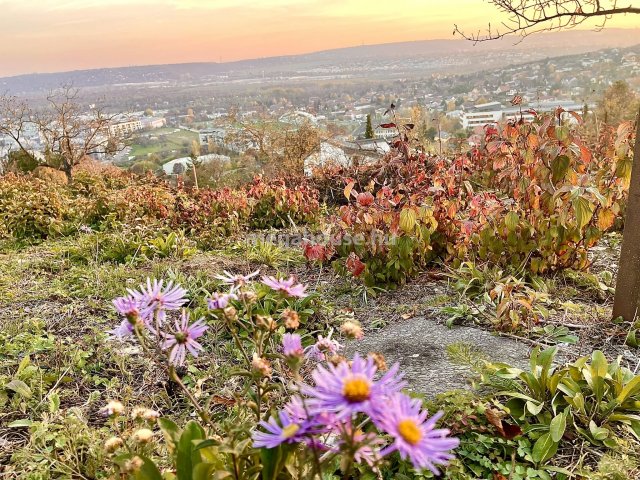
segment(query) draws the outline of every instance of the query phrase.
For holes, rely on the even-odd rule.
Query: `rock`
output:
[[[507,338],[499,337],[481,329],[457,326],[450,329],[434,320],[423,317],[415,317],[409,320],[392,324],[377,332],[368,334],[361,340],[349,343],[346,347],[346,353],[348,357],[358,352],[362,355],[372,352],[378,352],[384,355],[389,366],[398,361],[409,385],[409,389],[430,397],[446,391],[469,387],[468,379],[472,374],[468,367],[454,364],[449,361],[446,348],[450,344],[461,342],[477,347],[492,361],[509,363],[522,368],[527,368],[530,346]]]

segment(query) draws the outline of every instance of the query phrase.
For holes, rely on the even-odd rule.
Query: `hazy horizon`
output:
[[[103,68],[188,63],[225,62],[311,53],[332,49],[403,42],[457,39],[452,34],[454,22],[469,32],[485,28],[490,20],[494,24],[502,18],[492,5],[476,0],[457,0],[446,5],[437,0],[396,0],[391,11],[386,2],[373,4],[364,0],[236,0],[67,0],[55,2],[50,0],[24,0],[18,4],[12,1],[0,0],[0,55],[3,59],[0,69],[0,77],[37,73],[50,73]],[[608,21],[609,28],[638,28],[637,17],[621,16]],[[598,25],[596,21],[582,26],[591,30]]]

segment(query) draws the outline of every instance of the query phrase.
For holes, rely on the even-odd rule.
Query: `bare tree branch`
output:
[[[454,25],[454,34],[459,34],[465,39],[470,40],[476,43],[491,40],[499,39],[508,35],[518,35],[523,38],[535,33],[565,29],[577,26],[590,19],[596,19],[600,20],[596,28],[601,30],[613,15],[640,14],[640,6],[634,6],[630,3],[621,6],[617,0],[488,0],[500,11],[507,14],[508,18],[498,29],[489,24],[487,30],[483,35],[480,31],[470,34],[463,31],[456,25]]]

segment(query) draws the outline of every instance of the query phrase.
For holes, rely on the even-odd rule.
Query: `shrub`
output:
[[[274,180],[266,183],[261,177],[256,177],[253,182],[246,190],[247,197],[254,200],[249,221],[249,227],[261,229],[270,228],[279,228],[309,223],[315,220],[319,211],[318,195],[316,190],[303,183],[290,188],[281,180]]]
[[[554,125],[554,116],[540,116],[532,123],[517,122],[486,128],[482,146],[473,152],[474,178],[483,185],[507,196],[508,201],[500,201],[491,218],[466,219],[474,225],[468,232],[461,232],[471,237],[469,243],[481,259],[501,264],[524,265],[533,273],[542,273],[565,268],[583,269],[588,267],[587,249],[592,246],[611,228],[623,208],[630,178],[631,130],[628,124],[621,125],[615,137],[605,136],[600,140],[610,145],[609,149],[596,150],[587,146],[573,127],[562,124]]]
[[[433,215],[432,209],[427,205],[415,205],[405,201],[402,195],[394,195],[390,189],[380,189],[375,197],[369,192],[356,193],[351,183],[344,192],[356,199],[349,204],[341,207],[337,230],[333,247],[342,261],[334,263],[338,270],[346,271],[355,277],[361,277],[367,286],[403,284],[407,277],[414,274],[434,256],[431,240],[438,224]]]
[[[32,239],[37,240],[64,234],[70,230],[71,212],[69,205],[69,199],[63,187],[43,180],[10,174],[0,178],[0,218],[6,229],[7,233],[18,239]]]

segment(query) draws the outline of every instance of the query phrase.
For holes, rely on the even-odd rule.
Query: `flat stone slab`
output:
[[[468,367],[454,364],[450,361],[446,350],[448,345],[460,342],[479,348],[488,360],[508,363],[522,368],[527,367],[530,347],[509,338],[495,336],[486,331],[472,327],[456,326],[449,328],[427,317],[416,317],[386,326],[380,331],[366,334],[362,340],[351,342],[346,346],[346,353],[348,357],[358,352],[362,355],[372,352],[378,352],[384,355],[389,366],[398,362],[409,384],[409,389],[430,397],[440,393],[456,389],[469,388],[468,378],[473,374]]]

